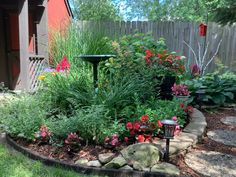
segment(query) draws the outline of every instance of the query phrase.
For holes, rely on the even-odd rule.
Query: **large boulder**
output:
[[[121,153],[128,163],[129,165],[133,165],[136,161],[137,162],[144,168],[149,168],[159,162],[160,158],[160,153],[159,149],[155,146],[149,143],[138,143],[129,146],[121,151]]]

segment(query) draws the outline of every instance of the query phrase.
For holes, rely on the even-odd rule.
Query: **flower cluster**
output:
[[[176,82],[171,88],[173,95],[178,96],[189,96],[189,94],[188,87],[185,85],[181,84],[177,85]]]
[[[81,138],[76,134],[78,133],[72,133],[72,132],[68,134],[67,137],[64,142],[67,146],[66,145],[68,153],[78,150],[78,148],[79,148],[81,144],[80,143]]]
[[[128,142],[133,139],[134,140],[138,142],[148,142],[152,141],[154,133],[154,132],[158,130],[158,126],[160,129],[162,126],[161,122],[160,121],[154,122],[149,122],[149,117],[148,115],[145,115],[141,116],[140,120],[136,120],[132,122],[127,122],[126,124],[126,128],[129,132],[130,136],[130,140],[128,137],[125,137],[125,142]]]
[[[195,77],[200,76],[201,72],[200,67],[196,64],[194,64],[190,66],[190,68],[191,76]]]
[[[65,140],[65,144],[72,145],[79,144],[80,140],[79,136],[75,133],[70,132],[72,133],[68,134],[67,138]]]
[[[118,134],[112,134],[112,136],[110,137],[106,137],[104,142],[106,146],[116,147],[119,143],[119,138]]]
[[[193,107],[189,105],[185,105],[184,103],[180,103],[180,108],[183,109],[185,113],[190,114],[193,112]]]
[[[57,64],[56,69],[50,68],[46,68],[43,73],[43,74],[38,77],[38,80],[43,81],[45,80],[47,73],[49,73],[53,76],[57,75],[55,74],[57,73],[66,72],[64,71],[69,71],[70,69],[70,64],[67,59],[65,55],[62,60]]]
[[[39,130],[40,131],[36,133],[35,136],[36,138],[40,138],[41,140],[41,141],[45,142],[48,141],[51,136],[51,133],[46,125],[42,125]]]
[[[158,64],[158,66],[160,66],[171,71],[179,73],[183,73],[185,70],[184,61],[182,56],[174,55],[176,54],[172,53],[168,54],[166,50],[164,50],[161,52],[156,54],[154,53],[150,50],[146,50],[144,58],[145,58],[147,64],[151,65],[152,64]]]
[[[173,116],[172,119],[174,121],[178,124],[176,125],[174,134],[175,136],[179,134],[181,131],[181,129],[177,122],[178,122],[178,120],[176,116]]]

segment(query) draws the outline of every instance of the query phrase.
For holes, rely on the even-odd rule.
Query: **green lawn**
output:
[[[81,175],[72,171],[66,170],[59,168],[52,167],[48,167],[37,161],[33,161],[22,155],[14,152],[9,151],[5,146],[0,144],[0,177],[93,177],[91,176]]]

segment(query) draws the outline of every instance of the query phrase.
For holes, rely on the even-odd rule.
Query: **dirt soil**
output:
[[[120,150],[114,150],[107,148],[102,147],[104,146],[82,146],[84,147],[75,151],[65,146],[61,147],[57,146],[52,146],[45,144],[38,144],[37,142],[33,143],[28,143],[23,140],[17,140],[17,142],[25,147],[30,149],[39,154],[45,156],[62,161],[65,161],[72,164],[80,158],[86,158],[89,160],[97,160],[98,154],[103,153],[112,152],[116,153]],[[236,109],[219,109],[214,111],[203,111],[204,116],[205,115],[207,123],[207,131],[219,129],[229,130],[236,131],[236,127],[224,124],[219,120],[227,116],[236,116]],[[193,149],[200,150],[212,151],[216,151],[229,154],[236,156],[236,147],[228,146],[211,140],[205,135],[201,144],[197,144]],[[180,154],[174,158],[172,158],[170,162],[176,165],[180,168],[181,172],[181,176],[196,177],[200,177],[202,176],[187,166],[184,161],[184,155]],[[126,145],[121,145],[119,149],[125,148]]]
[[[232,108],[233,109],[221,109],[213,111],[203,111],[204,116],[205,115],[207,123],[207,129],[206,131],[216,130],[216,129],[236,131],[236,127],[228,125],[223,124],[220,120],[222,118],[229,116],[236,116],[236,110]],[[218,143],[210,139],[205,135],[201,144],[197,144],[193,149],[199,150],[214,151],[234,155],[236,156],[236,147],[230,146],[225,145],[221,143]],[[184,157],[183,155],[179,155],[173,159],[171,159],[171,163],[175,164],[180,167],[181,172],[181,176],[196,177],[201,177],[203,176],[199,174],[187,166],[184,161]]]

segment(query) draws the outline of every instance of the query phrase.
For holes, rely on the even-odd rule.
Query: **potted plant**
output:
[[[184,60],[185,57],[181,56],[179,56],[174,52],[169,53],[165,50],[159,51],[161,52],[156,53],[150,50],[146,50],[146,54],[144,58],[145,58],[147,65],[149,65],[156,73],[156,79],[160,81],[160,95],[161,99],[173,100],[173,97],[171,88],[176,81],[177,76],[181,75],[185,71]]]
[[[171,88],[172,92],[172,94],[174,97],[182,102],[184,102],[188,101],[189,95],[190,97],[190,92],[188,91],[188,87],[186,85],[182,84],[177,85],[175,82],[174,84]]]

